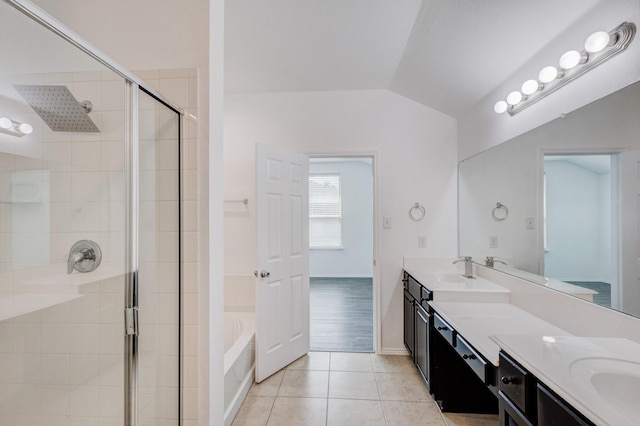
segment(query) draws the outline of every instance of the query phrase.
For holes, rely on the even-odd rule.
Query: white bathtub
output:
[[[224,319],[225,352],[224,359],[224,424],[227,426],[231,424],[247,394],[254,379],[255,345],[255,312],[225,312]]]

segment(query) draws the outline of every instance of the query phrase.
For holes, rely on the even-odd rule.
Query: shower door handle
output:
[[[253,272],[256,278],[260,277],[261,278],[266,278],[270,276],[270,272],[265,270],[261,270],[259,273],[257,270]]]

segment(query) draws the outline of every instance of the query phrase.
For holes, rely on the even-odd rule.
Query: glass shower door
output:
[[[124,425],[124,411],[124,295],[127,280],[126,255],[127,182],[125,176],[129,139],[126,133],[127,83],[123,77],[5,3],[0,1],[0,146],[0,424],[19,426]],[[74,258],[70,252],[75,243],[84,240],[95,242],[101,254],[99,266],[91,272],[80,272],[97,259],[99,253],[84,251]]]
[[[151,426],[179,425],[180,408],[180,304],[179,164],[180,114],[137,86],[132,76],[104,60],[98,60],[13,7],[8,0],[0,1],[0,134],[0,425],[25,426]],[[96,243],[93,249],[71,250],[79,241]]]
[[[139,265],[137,277],[139,316],[138,356],[139,378],[138,385],[139,425],[177,426],[180,415],[180,374],[180,279],[180,270],[179,165],[180,115],[142,90],[139,93],[139,140],[138,159],[139,169],[138,202],[139,232],[138,257]]]

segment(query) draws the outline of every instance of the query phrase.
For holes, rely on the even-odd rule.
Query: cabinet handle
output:
[[[448,327],[440,326],[439,327],[438,325],[437,330],[442,331],[447,331],[448,329]]]
[[[476,359],[476,356],[472,354],[468,355],[470,354],[464,354],[463,353],[462,358],[466,360],[469,359]]]
[[[517,384],[518,381],[517,378],[502,376],[501,378],[501,382],[506,385],[511,384]]]

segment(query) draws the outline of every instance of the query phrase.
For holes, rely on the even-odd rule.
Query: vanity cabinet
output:
[[[404,343],[428,389],[443,411],[455,412],[498,413],[497,394],[490,389],[494,388],[496,371],[495,367],[481,356],[446,320],[428,305],[428,301],[433,299],[433,293],[405,272],[403,277],[404,291]]]
[[[435,400],[443,412],[457,412],[491,414],[498,412],[498,403],[494,384],[497,371],[495,367],[478,353],[437,311],[433,311],[433,331],[430,346],[431,390]]]
[[[410,293],[405,287],[404,294],[404,312],[403,316],[404,318],[404,344],[411,358],[413,358],[414,354],[414,326],[415,318],[414,320],[415,312],[414,304],[415,300]]]
[[[432,299],[432,293],[417,282],[415,279],[405,272],[403,280],[404,286],[404,343],[413,361],[421,375],[428,389],[430,388],[429,346],[431,323],[431,315],[428,310],[428,306],[427,301]]]
[[[523,367],[501,350],[499,358],[499,406],[500,426],[592,426],[594,425],[553,392]]]

